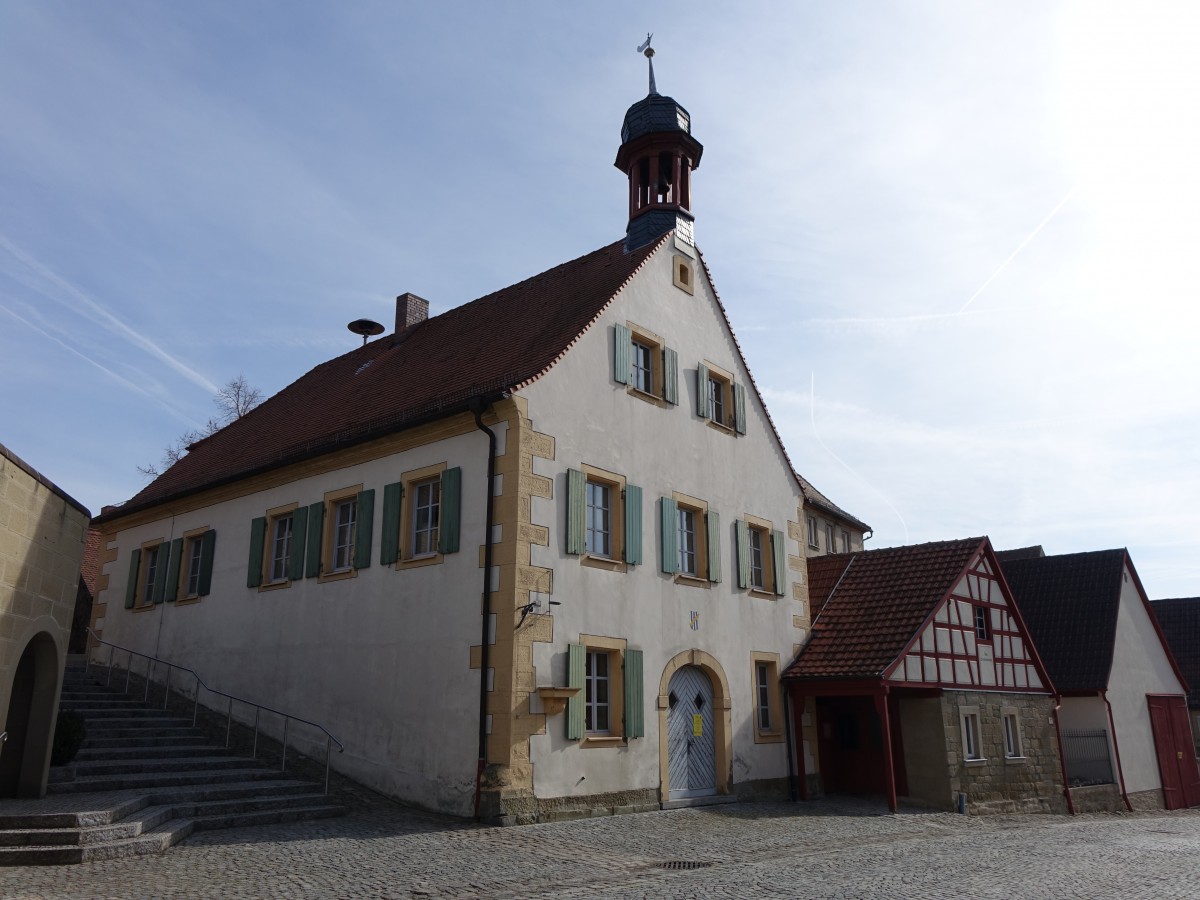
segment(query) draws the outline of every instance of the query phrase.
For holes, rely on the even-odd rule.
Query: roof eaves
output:
[[[517,391],[529,386],[550,372],[583,337],[607,311],[614,301],[641,271],[674,232],[673,230],[662,235],[656,244],[648,251],[643,259],[606,301],[599,310],[564,348],[545,366],[541,370],[512,386],[510,390]]]

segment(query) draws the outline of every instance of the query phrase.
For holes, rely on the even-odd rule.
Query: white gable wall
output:
[[[787,568],[786,595],[773,599],[738,589],[733,521],[747,514],[768,520],[786,535],[801,502],[800,491],[751,385],[699,261],[694,262],[695,294],[690,295],[672,284],[672,259],[678,251],[669,243],[659,249],[596,324],[548,375],[522,391],[535,429],[556,437],[556,459],[535,459],[535,473],[554,478],[554,499],[533,498],[532,522],[550,527],[549,547],[533,546],[532,563],[554,570],[554,642],[533,645],[538,685],[566,685],[566,646],[585,634],[623,638],[644,654],[646,736],[619,747],[581,748],[566,739],[564,716],[549,717],[546,734],[530,739],[536,792],[541,797],[660,787],[657,694],[665,665],[678,653],[696,648],[712,654],[722,666],[732,693],[733,782],[786,777],[785,744],[754,742],[752,651],[778,653],[782,671],[805,632],[793,625],[793,615],[807,616],[806,604],[793,598],[795,584],[804,597],[803,572]],[[586,464],[620,474],[643,489],[643,564],[622,573],[591,568],[565,552],[566,470]],[[703,500],[721,516],[721,582],[705,588],[682,585],[662,572],[658,499],[675,491]],[[631,395],[613,379],[613,326],[629,322],[651,330],[679,353],[679,404],[663,408]],[[747,392],[747,434],[741,437],[714,427],[696,414],[696,367],[704,359],[730,371]],[[800,558],[804,550],[791,538],[785,540],[786,554]],[[691,612],[699,613],[698,631],[691,628]]]
[[[1146,694],[1170,694],[1183,696],[1184,691],[1176,676],[1140,595],[1134,578],[1127,565],[1123,577],[1112,667],[1109,680],[1108,698],[1111,705],[1127,793],[1131,794],[1146,790],[1161,789],[1161,784]]]

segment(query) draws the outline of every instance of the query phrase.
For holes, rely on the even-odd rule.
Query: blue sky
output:
[[[634,47],[653,30],[659,88],[688,107],[705,152],[694,186],[697,235],[754,374],[797,467],[837,502],[876,528],[870,547],[988,533],[999,548],[1042,542],[1050,553],[1128,546],[1151,597],[1200,595],[1200,367],[1194,350],[1200,253],[1199,10],[1192,5],[996,3],[683,4],[171,2],[0,2],[0,440],[92,509],[129,498],[145,481],[135,468],[214,413],[212,390],[240,372],[269,394],[357,342],[344,323],[363,316],[391,323],[394,295],[409,290],[428,298],[435,314],[620,238],[627,218],[624,178],[613,166],[624,109],[645,94],[645,64]]]

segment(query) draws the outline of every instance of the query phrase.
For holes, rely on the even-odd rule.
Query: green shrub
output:
[[[66,765],[73,760],[86,737],[86,727],[81,716],[71,711],[59,711],[54,737],[51,759],[51,764],[55,766]]]

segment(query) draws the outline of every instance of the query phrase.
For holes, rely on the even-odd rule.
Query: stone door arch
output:
[[[693,665],[706,675],[712,686],[713,740],[715,759],[716,793],[722,795],[731,793],[732,771],[731,764],[732,756],[731,696],[728,679],[718,661],[704,650],[688,650],[678,654],[668,662],[661,675],[658,696],[660,768],[660,794],[663,801],[669,800],[671,792],[669,739],[670,685],[672,679],[679,670]]]
[[[58,653],[54,638],[44,631],[35,635],[27,644],[15,668],[8,695],[9,701],[3,730],[8,733],[8,738],[0,747],[0,797],[39,797],[43,794],[49,765],[53,727],[53,714],[58,694]]]

